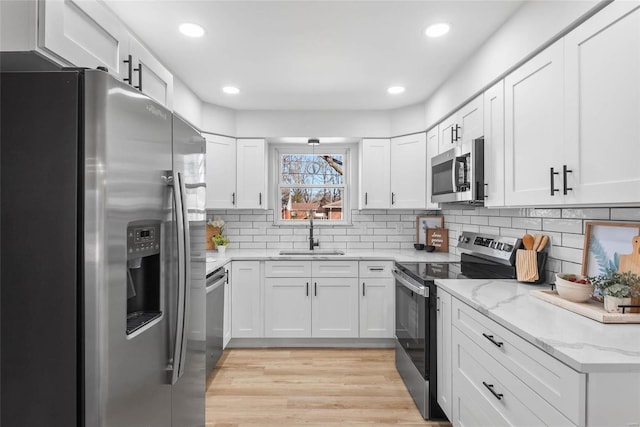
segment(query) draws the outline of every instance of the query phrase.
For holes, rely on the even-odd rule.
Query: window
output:
[[[307,220],[311,217],[320,224],[324,222],[333,224],[346,222],[348,210],[346,204],[348,188],[347,183],[348,151],[343,148],[330,147],[324,150],[300,148],[296,149],[292,148],[276,150],[278,162],[278,178],[279,212],[277,222],[281,224],[286,223],[293,224],[297,221]]]

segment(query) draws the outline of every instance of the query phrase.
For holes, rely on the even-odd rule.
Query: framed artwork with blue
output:
[[[594,276],[605,274],[611,270],[618,272],[620,255],[630,254],[633,249],[632,241],[634,237],[640,235],[640,223],[624,222],[587,222],[586,224],[582,268],[582,275]]]

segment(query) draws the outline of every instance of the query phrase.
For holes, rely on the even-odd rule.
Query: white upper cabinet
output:
[[[425,208],[426,186],[426,161],[427,157],[426,134],[423,132],[399,137],[391,139],[391,207],[403,209],[421,209]]]
[[[564,161],[559,166],[561,174],[565,165],[571,171],[567,176],[567,203],[636,203],[640,201],[640,168],[638,162],[640,158],[640,3],[635,2],[613,2],[565,37],[565,117],[566,121]],[[559,190],[565,191],[562,184]]]
[[[504,79],[505,102],[505,205],[535,205],[560,203],[562,199],[557,190],[562,186],[561,175],[563,146],[563,40],[559,40],[510,74]]]
[[[468,142],[483,136],[483,96],[481,95],[475,98],[439,124],[439,152],[441,153],[448,150],[461,143]]]
[[[237,176],[236,180],[237,198],[237,207],[246,209],[251,208],[262,209],[266,208],[266,172],[265,139],[237,139]]]
[[[485,206],[490,207],[495,207],[504,206],[504,81],[501,80],[493,86],[484,92],[484,168],[485,190]]]
[[[126,60],[127,69],[125,71],[133,86],[137,88],[168,108],[171,109],[173,105],[173,75],[138,41],[132,36],[129,41],[129,56]],[[132,73],[129,75],[129,61],[131,61]]]
[[[361,156],[360,173],[360,208],[367,209],[388,208],[390,204],[390,187],[391,183],[390,178],[390,139],[363,139],[360,145]]]
[[[426,133],[426,139],[427,160],[426,167],[426,209],[434,210],[435,209],[440,209],[440,205],[431,201],[432,191],[432,173],[431,158],[438,154],[439,154],[439,127],[436,126]]]
[[[129,49],[129,33],[116,16],[107,8],[97,1],[90,1],[67,0],[63,1],[39,1],[39,46],[49,53],[62,59],[70,65],[83,66],[94,68],[100,66],[105,67],[111,72],[118,75],[122,78],[126,77],[126,65],[123,61],[127,58],[127,53]]]
[[[235,207],[236,195],[236,139],[223,136],[208,134],[204,134],[207,143],[206,150],[206,206],[210,209],[226,209]]]

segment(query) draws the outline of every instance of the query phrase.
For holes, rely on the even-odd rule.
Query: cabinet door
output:
[[[640,169],[638,162],[640,155],[640,4],[636,2],[614,2],[575,29],[565,37],[565,76],[566,140],[564,162],[569,170],[566,186],[573,189],[567,191],[566,202],[571,203],[623,203],[640,201]]]
[[[431,158],[438,154],[439,154],[439,138],[440,134],[438,125],[429,131],[426,135],[427,164],[426,167],[426,209],[432,210],[435,209],[440,209],[440,205],[431,201],[432,191],[432,171]]]
[[[96,0],[68,0],[64,1],[40,1],[39,37],[38,44],[44,50],[66,61],[69,65],[82,67],[95,68],[99,66],[105,67],[112,73],[124,79],[127,67],[124,61],[128,51],[129,34],[126,29],[108,8]]]
[[[236,142],[234,138],[208,134],[204,134],[206,141],[206,181],[207,185],[206,192],[206,206],[210,209],[226,209],[235,207],[236,195]]]
[[[223,326],[223,349],[225,349],[231,338],[231,292],[230,277],[228,277],[227,281],[224,286],[224,317]],[[227,273],[229,275],[232,273],[228,270]]]
[[[495,207],[504,206],[504,82],[502,80],[484,92],[484,168],[485,190],[485,206],[490,207]]]
[[[427,154],[426,143],[426,133],[421,133],[394,138],[391,141],[391,207],[403,209],[424,209],[426,205],[426,158]]]
[[[373,208],[389,208],[390,204],[390,139],[364,139],[361,144],[360,181],[360,205],[362,209]]]
[[[313,278],[312,316],[312,337],[336,338],[340,337],[351,338],[358,337],[359,330],[358,323],[358,278]]]
[[[233,338],[254,338],[263,336],[262,307],[260,261],[236,261],[232,263],[232,290],[231,311],[232,319],[231,321]]]
[[[465,105],[456,113],[458,117],[457,121],[460,126],[457,143],[468,143],[475,139],[482,137],[484,135],[483,96],[480,95]]]
[[[439,133],[439,153],[442,153],[453,148],[454,148],[455,144],[458,139],[456,139],[456,130],[459,135],[460,129],[456,128],[459,126],[457,114],[453,114],[441,122],[438,127]]]
[[[255,209],[266,208],[266,192],[265,194],[266,174],[265,143],[264,139],[237,139],[237,208],[257,208]]]
[[[436,322],[437,328],[437,399],[438,403],[445,413],[448,418],[452,420],[452,317],[452,296],[438,288],[437,291],[437,320]]]
[[[560,189],[563,148],[563,40],[560,40],[537,55],[505,78],[505,205],[514,205],[556,204],[563,201],[559,191],[551,195],[552,176],[554,189]],[[560,175],[550,175],[550,167],[556,172],[560,171]]]
[[[265,337],[311,337],[311,278],[265,278]]]
[[[168,108],[172,110],[173,102],[173,75],[135,38],[131,37],[129,41],[129,52],[132,56],[133,66],[132,75],[133,85],[149,96]]]
[[[395,331],[394,303],[395,293],[395,282],[393,278],[366,278],[360,280],[360,338],[393,338]]]

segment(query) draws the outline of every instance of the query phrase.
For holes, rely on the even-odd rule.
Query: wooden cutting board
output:
[[[633,250],[631,254],[620,255],[618,273],[630,272],[629,271],[635,274],[640,275],[640,236],[637,236],[632,239]],[[634,297],[631,301],[631,305],[640,305],[640,297]],[[631,309],[631,313],[640,313],[640,309],[636,308]]]

